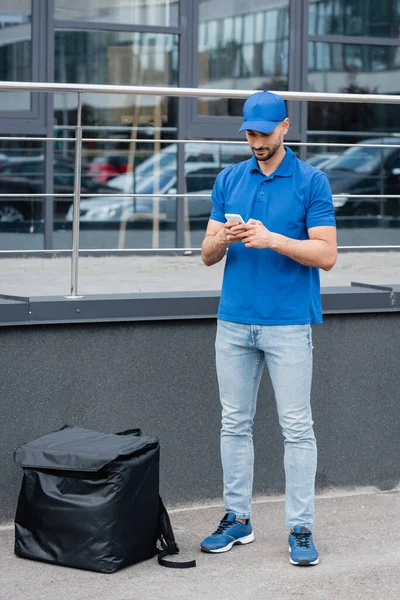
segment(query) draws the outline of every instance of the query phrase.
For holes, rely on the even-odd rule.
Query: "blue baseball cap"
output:
[[[284,101],[281,97],[268,91],[262,91],[251,95],[246,101],[243,107],[243,114],[244,120],[239,132],[246,130],[252,130],[264,133],[269,133],[275,129],[279,123],[286,118],[286,109]]]

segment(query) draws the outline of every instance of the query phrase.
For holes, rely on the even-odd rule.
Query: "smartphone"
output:
[[[226,218],[228,222],[238,222],[242,224],[245,224],[245,222],[241,215],[240,214],[236,214],[229,213],[225,214],[225,218]]]

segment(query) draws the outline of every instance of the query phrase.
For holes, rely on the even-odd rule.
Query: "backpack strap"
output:
[[[161,497],[159,497],[159,534],[158,539],[160,542],[162,549],[160,550],[156,547],[156,552],[158,556],[158,561],[160,565],[165,567],[182,569],[191,568],[196,566],[196,561],[194,560],[183,562],[177,562],[165,560],[165,556],[171,555],[175,555],[179,553],[179,548],[175,540],[171,524],[168,513],[162,501]]]

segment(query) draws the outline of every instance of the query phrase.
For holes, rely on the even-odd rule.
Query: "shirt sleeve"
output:
[[[310,197],[307,209],[306,220],[306,225],[307,229],[322,226],[336,226],[332,195],[328,178],[326,174],[321,172],[319,173],[312,179],[310,192]]]
[[[224,215],[225,215],[225,198],[221,183],[221,178],[219,173],[216,179],[214,184],[211,198],[213,205],[210,217],[213,220],[220,222],[225,223],[226,219]]]

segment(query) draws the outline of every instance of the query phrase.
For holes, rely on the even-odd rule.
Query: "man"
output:
[[[310,403],[312,368],[311,323],[322,323],[319,268],[329,271],[335,264],[337,251],[334,211],[328,179],[324,173],[299,160],[283,143],[289,124],[283,98],[264,90],[249,97],[243,108],[244,121],[240,131],[246,130],[246,137],[253,154],[252,158],[223,170],[217,177],[212,194],[213,207],[202,248],[202,259],[208,267],[221,260],[228,249],[219,309],[216,343],[216,364],[222,411],[221,452],[224,480],[224,501],[226,513],[216,531],[200,543],[203,551],[216,553],[228,551],[235,544],[247,544],[254,540],[250,517],[253,480],[253,451],[252,428],[264,360],[269,369],[284,439],[286,491],[286,525],[289,529],[290,562],[295,565],[314,565],[318,563],[318,554],[312,539],[315,479],[317,454]],[[240,214],[245,223],[226,221],[226,213]]]

